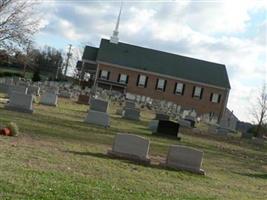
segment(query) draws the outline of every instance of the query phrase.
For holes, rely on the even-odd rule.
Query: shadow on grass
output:
[[[253,173],[254,174],[250,173],[235,173],[243,176],[246,176],[252,178],[266,179],[267,181],[267,173],[262,173],[258,174],[260,173],[255,174]]]
[[[189,175],[193,175],[195,174],[187,171],[182,170],[178,170],[170,168],[167,167],[160,163],[154,163],[152,162],[149,164],[141,162],[138,162],[138,161],[125,158],[119,157],[110,156],[106,154],[102,153],[92,152],[88,152],[68,151],[64,151],[62,152],[69,153],[76,155],[86,156],[90,156],[103,159],[112,160],[118,160],[125,163],[130,164],[136,165],[137,166],[141,166],[153,169],[164,170],[181,173],[186,173]],[[200,174],[196,174],[194,175],[199,175]]]

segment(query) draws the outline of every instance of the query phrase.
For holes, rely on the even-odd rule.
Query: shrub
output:
[[[19,134],[19,129],[16,123],[12,122],[10,122],[7,126],[11,131],[12,136],[15,136]]]
[[[39,70],[36,70],[33,75],[32,80],[34,82],[36,82],[41,81],[40,72]]]
[[[0,72],[0,77],[15,77],[15,76],[19,77],[23,77],[24,76],[20,73],[14,72]]]

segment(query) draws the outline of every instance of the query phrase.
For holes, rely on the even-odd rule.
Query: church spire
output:
[[[118,38],[119,32],[119,26],[121,14],[123,5],[123,2],[121,2],[121,4],[119,14],[117,20],[116,26],[114,32],[113,30],[113,34],[110,39],[110,42],[113,43],[117,44],[119,41],[119,36]]]

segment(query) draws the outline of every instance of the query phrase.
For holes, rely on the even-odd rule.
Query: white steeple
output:
[[[110,41],[111,43],[118,44],[119,40],[119,36],[118,38],[119,32],[119,26],[121,13],[123,5],[123,2],[121,2],[121,4],[119,14],[117,20],[116,26],[114,32],[113,30],[113,35],[111,36]]]

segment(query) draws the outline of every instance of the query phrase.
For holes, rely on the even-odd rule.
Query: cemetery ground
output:
[[[70,200],[77,199],[164,199],[179,199],[198,200],[225,199],[229,200],[266,199],[267,195],[267,148],[253,145],[249,141],[236,138],[227,139],[223,137],[217,137],[206,135],[201,136],[182,130],[182,141],[152,136],[148,128],[148,124],[153,115],[147,111],[141,113],[142,121],[138,122],[125,120],[114,114],[119,105],[112,105],[110,109],[111,117],[111,127],[107,129],[82,122],[87,114],[88,106],[80,105],[72,101],[64,99],[59,99],[59,107],[52,107],[34,104],[35,111],[33,115],[4,110],[4,105],[0,103],[0,124],[5,124],[11,121],[16,122],[22,132],[16,137],[0,137],[0,199],[45,199],[49,200],[54,199]],[[152,160],[152,166],[140,165],[129,161],[109,158],[106,153],[111,147],[114,136],[117,132],[137,134],[149,139],[151,143],[149,154]],[[197,175],[186,172],[169,170],[158,167],[157,163],[163,161],[171,144],[178,144],[190,146],[204,151],[203,168],[206,172],[206,176]]]

